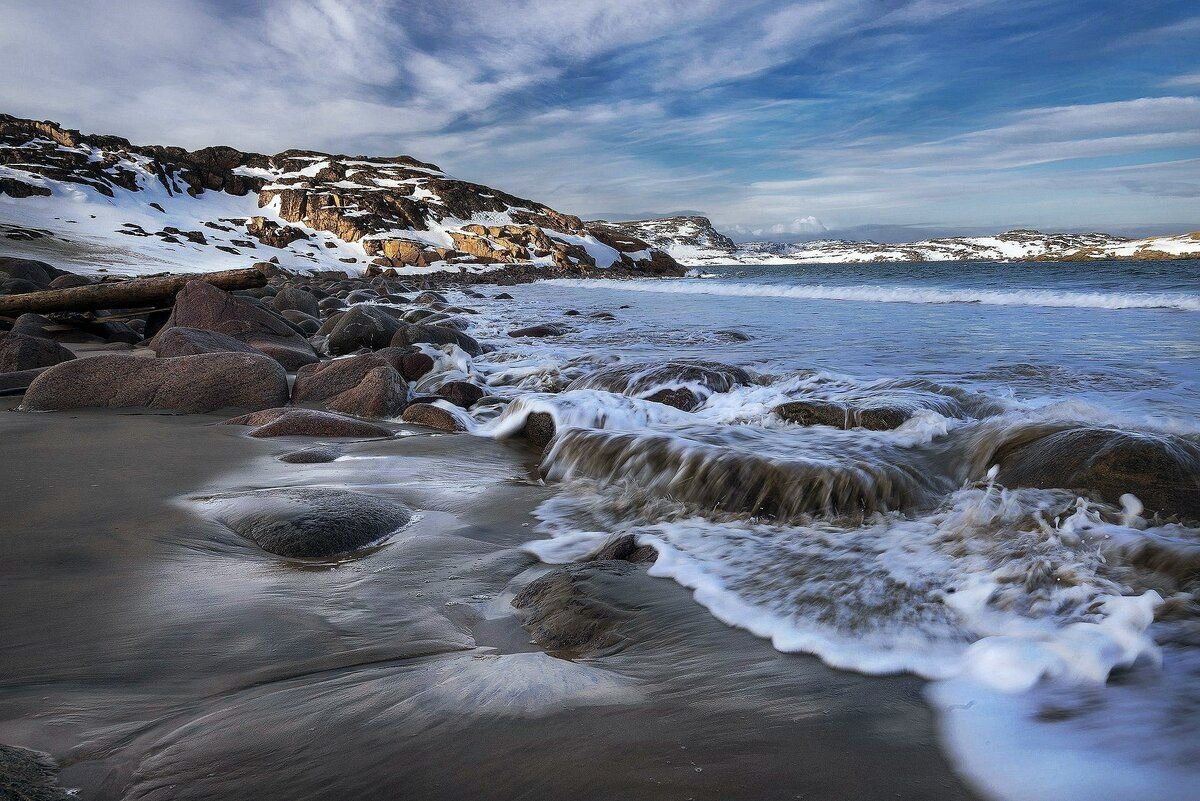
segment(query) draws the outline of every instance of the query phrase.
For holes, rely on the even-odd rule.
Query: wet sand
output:
[[[214,425],[228,415],[181,416],[95,411],[31,414],[3,411],[0,416],[2,662],[0,666],[0,742],[49,752],[61,765],[60,783],[85,799],[341,799],[401,797],[419,799],[970,799],[941,754],[919,679],[875,678],[832,670],[811,657],[781,654],[748,633],[721,625],[672,581],[647,577],[644,566],[597,572],[585,583],[589,594],[621,613],[620,646],[600,657],[570,662],[544,653],[530,642],[508,603],[517,590],[547,570],[518,547],[534,536],[532,510],[551,493],[531,479],[535,455],[522,446],[462,435],[427,435],[342,443],[347,457],[327,464],[284,464],[276,456],[317,442],[307,439],[250,439],[242,428]],[[379,548],[339,562],[286,560],[265,552],[203,515],[194,498],[221,491],[280,486],[348,486],[399,499],[420,512],[416,521]]]

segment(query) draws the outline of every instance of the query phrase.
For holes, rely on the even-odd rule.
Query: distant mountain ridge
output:
[[[679,267],[664,251],[627,234],[489,187],[451,178],[434,165],[406,156],[383,157],[349,156],[293,149],[269,156],[220,146],[191,151],[176,147],[138,146],[116,136],[82,134],[54,123],[0,115],[0,251],[82,266],[99,262],[131,267],[134,272],[222,269],[270,259],[289,269],[390,268],[412,272],[427,269],[478,269],[501,264],[530,264],[558,272],[618,267],[658,274],[679,272]]]
[[[902,262],[987,260],[992,261],[1019,260],[1171,259],[1200,258],[1200,232],[1136,239],[1101,233],[1044,233],[1036,230],[1018,229],[991,236],[944,237],[899,244],[841,240],[821,240],[799,243],[788,243],[767,241],[736,243],[715,229],[707,218],[699,215],[671,218],[604,223],[610,228],[627,231],[668,252],[682,264],[693,266],[724,264],[749,264]]]

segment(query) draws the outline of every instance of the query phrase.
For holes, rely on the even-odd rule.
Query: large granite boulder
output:
[[[251,300],[231,294],[202,281],[191,281],[176,296],[174,307],[166,323],[151,342],[151,348],[157,348],[157,340],[168,329],[178,326],[215,331],[232,337],[275,359],[287,369],[292,370],[317,361],[318,356],[302,333],[275,312]]]
[[[375,438],[393,436],[390,430],[366,421],[324,411],[290,407],[278,407],[258,411],[224,421],[223,425],[241,425],[254,427],[249,435],[256,438],[266,438],[286,436],[307,436],[341,438]]]
[[[295,287],[283,287],[276,294],[270,303],[276,311],[282,312],[290,310],[302,312],[313,317],[318,317],[320,313],[319,302],[317,298],[309,292]]]
[[[391,340],[391,345],[395,347],[403,347],[407,348],[417,344],[426,344],[441,345],[452,344],[456,345],[470,356],[479,356],[482,352],[482,347],[475,339],[466,334],[451,328],[433,325],[401,323]]]
[[[280,406],[288,400],[287,374],[279,363],[261,354],[222,352],[161,359],[153,359],[127,355],[106,355],[64,362],[48,369],[33,381],[25,395],[21,409],[39,411],[92,407],[124,408],[139,407],[199,413],[225,408],[259,409]]]
[[[51,366],[74,359],[74,353],[50,339],[13,332],[0,334],[0,373],[23,371]]]
[[[388,347],[392,342],[393,337],[402,324],[394,316],[379,308],[359,305],[342,314],[327,335],[327,349],[330,354],[339,355],[351,353],[361,348],[376,349]]]
[[[163,329],[151,342],[151,347],[160,358],[168,358],[206,353],[224,352],[259,353],[256,349],[236,338],[216,331],[180,326]]]

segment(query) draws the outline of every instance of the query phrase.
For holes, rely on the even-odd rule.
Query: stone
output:
[[[567,566],[550,571],[529,584],[514,597],[511,603],[519,612],[523,624],[534,641],[553,655],[571,658],[594,654],[611,649],[622,641],[615,629],[631,617],[629,613],[614,607],[589,593],[589,585],[593,580],[624,575],[634,568],[629,564],[615,559]]]
[[[624,534],[612,537],[608,540],[596,551],[582,561],[618,560],[633,563],[654,563],[657,558],[657,552],[651,545],[638,546],[634,534]]]
[[[539,448],[543,448],[554,438],[556,431],[556,426],[553,416],[547,412],[532,412],[527,415],[522,434],[530,443]]]
[[[374,349],[384,348],[392,344],[393,337],[402,324],[390,315],[380,310],[365,306],[354,306],[340,317],[328,334],[327,347],[330,354],[339,355],[351,353],[363,347]]]
[[[438,406],[428,403],[412,403],[404,411],[401,417],[402,422],[414,424],[449,432],[466,432],[466,426],[450,412]]]
[[[392,437],[391,430],[366,421],[330,412],[294,407],[278,407],[261,410],[224,421],[223,425],[241,425],[254,427],[249,436],[257,438],[267,438],[283,436],[299,436],[361,438]]]
[[[175,326],[164,330],[153,339],[150,346],[160,358],[168,358],[206,353],[223,352],[258,353],[256,349],[233,337],[216,331],[179,326]]]
[[[281,316],[301,330],[305,334],[310,336],[318,333],[321,327],[321,322],[315,318],[303,312],[296,310],[288,309],[280,312]]]
[[[529,326],[522,328],[509,331],[508,336],[515,338],[529,337],[536,338],[559,336],[569,333],[570,329],[561,325],[548,323]]]
[[[388,364],[370,370],[357,385],[338,394],[326,402],[327,408],[337,411],[362,417],[381,418],[391,418],[400,415],[407,406],[410,394],[407,383],[399,373]]]
[[[202,503],[214,510],[214,516],[220,523],[269,552],[289,558],[325,558],[358,550],[371,545],[408,524],[412,517],[411,510],[399,502],[350,490],[316,487],[261,490],[202,499]]]
[[[48,754],[7,745],[0,745],[0,799],[15,801],[70,801],[76,797],[57,783],[58,766]]]
[[[34,313],[24,313],[17,317],[10,332],[44,338],[52,338],[48,328],[54,325],[47,317]]]
[[[0,334],[0,373],[16,372],[51,366],[75,359],[75,355],[68,349],[49,339],[10,332],[6,334]]]
[[[448,381],[437,390],[437,395],[462,408],[469,408],[485,395],[485,391],[473,383],[462,381]]]
[[[10,372],[0,372],[0,396],[24,394],[35,378],[49,368],[36,368],[26,370]]]
[[[1200,443],[1191,437],[1163,434],[1137,433],[1099,427],[1051,428],[1039,426],[1022,431],[999,446],[986,463],[1000,465],[997,481],[1008,487],[1061,488],[1095,493],[1101,500],[1116,504],[1127,492],[1137,497],[1149,512],[1195,521],[1200,519]]]
[[[271,302],[271,307],[280,312],[291,311],[299,311],[313,317],[319,316],[320,311],[319,302],[317,298],[307,291],[295,287],[285,286],[278,291]]]
[[[260,354],[220,352],[178,357],[153,359],[127,355],[106,355],[68,361],[49,368],[32,382],[20,407],[25,410],[40,411],[92,407],[118,408],[137,407],[171,410],[187,413],[202,413],[224,408],[260,409],[279,406],[288,400],[287,372],[275,361]]]
[[[726,392],[736,386],[751,384],[751,379],[744,369],[714,362],[673,360],[659,363],[623,362],[604,366],[571,382],[566,390],[597,389],[663,403],[685,411],[691,411],[700,406],[707,394]],[[706,394],[703,398],[696,390],[703,390]]]
[[[317,447],[304,449],[287,453],[278,457],[280,462],[295,464],[311,464],[332,462],[341,456],[340,449],[328,446],[319,446]]]
[[[702,402],[695,392],[687,388],[671,388],[660,390],[644,397],[645,400],[664,404],[685,411],[691,411],[699,407]]]
[[[167,329],[178,326],[216,331],[232,337],[275,359],[290,371],[319,360],[317,355],[303,335],[275,312],[249,299],[238,297],[202,281],[191,281],[176,296],[174,308],[164,327],[155,336],[155,341]],[[153,339],[150,346],[154,348],[156,343]]]
[[[49,282],[48,289],[74,288],[75,287],[91,285],[93,281],[84,276],[72,274],[62,275]]]
[[[71,274],[65,271],[57,269],[47,263],[34,260],[11,257],[0,257],[0,277],[15,281],[24,281],[33,287],[32,291],[47,289],[52,281],[56,278]]]
[[[869,430],[889,430],[897,428],[911,417],[911,411],[898,407],[876,406],[856,406],[840,403],[811,400],[802,400],[784,403],[774,408],[773,412],[783,420],[801,425],[824,425],[842,429],[862,428]]]
[[[409,347],[422,343],[438,345],[455,344],[470,356],[479,356],[482,352],[482,348],[476,340],[468,335],[455,330],[434,325],[421,325],[405,323],[401,323],[399,328],[391,339],[391,345],[395,347]]]

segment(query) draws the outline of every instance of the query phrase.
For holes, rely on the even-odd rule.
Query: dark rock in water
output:
[[[333,447],[320,446],[287,453],[278,457],[281,462],[296,464],[305,464],[326,463],[334,461],[341,455],[341,451]]]
[[[350,304],[354,304],[371,302],[377,300],[379,296],[378,292],[372,289],[358,289],[347,294],[345,300]]]
[[[547,412],[531,412],[527,416],[522,433],[525,438],[536,447],[543,448],[554,438],[556,431],[556,426],[553,416]]]
[[[412,515],[408,508],[397,502],[348,490],[314,487],[265,490],[222,496],[210,500],[220,509],[215,516],[221,523],[267,551],[290,558],[322,558],[350,552],[371,545],[409,523]]]
[[[588,318],[605,321],[610,321],[618,319],[611,312],[605,311],[597,311],[599,312],[594,312],[588,315]]]
[[[10,332],[5,334],[0,334],[0,372],[15,372],[51,366],[75,359],[75,355],[68,349],[49,339]]]
[[[692,387],[711,393],[727,392],[735,386],[752,383],[749,374],[743,369],[713,362],[669,361],[661,363],[619,363],[606,366],[573,381],[567,386],[566,390],[597,389],[663,403],[689,412],[698,407],[704,400]]]
[[[700,406],[702,402],[691,389],[684,388],[676,388],[672,389],[663,389],[644,397],[645,400],[664,404],[685,411],[691,411]]]
[[[429,403],[412,403],[405,410],[401,418],[404,422],[450,432],[464,432],[466,428],[461,421],[451,413],[444,409]]]
[[[623,534],[611,538],[595,552],[582,561],[590,561],[617,560],[633,563],[654,563],[657,558],[657,551],[651,546],[637,546],[635,536],[631,534]]]
[[[462,381],[451,381],[444,384],[438,389],[437,394],[452,403],[463,408],[469,408],[484,396],[485,391],[473,383]]]
[[[751,340],[751,337],[743,332],[735,329],[721,329],[713,332],[718,336],[725,341],[732,342],[746,342]]]
[[[35,378],[50,368],[38,368],[26,370],[0,373],[0,396],[24,394]]]
[[[347,307],[344,301],[335,297],[327,297],[318,302],[319,311],[326,313],[343,310]]]
[[[515,338],[529,337],[536,338],[559,336],[569,333],[571,329],[561,325],[546,323],[526,327],[509,331],[508,336]]]
[[[566,316],[580,316],[580,311],[573,309],[569,309],[565,311],[564,310],[563,315]]]
[[[870,430],[889,430],[897,428],[912,416],[909,410],[897,407],[875,406],[853,406],[845,404],[815,400],[807,401],[786,402],[774,408],[772,412],[786,421],[802,425],[824,425],[842,429],[862,428]]]
[[[424,343],[436,345],[454,344],[472,357],[482,354],[482,350],[478,342],[468,335],[453,329],[434,325],[422,325],[402,323],[391,340],[391,346],[396,347],[410,347],[414,345]]]
[[[384,348],[391,344],[393,337],[403,324],[386,312],[367,306],[355,306],[341,316],[328,335],[328,350],[330,354],[338,355],[351,353],[363,347],[374,349]]]
[[[405,349],[389,348],[379,352],[398,350],[402,352],[392,361],[393,365],[407,381],[417,381],[429,373],[434,369],[434,360],[427,355],[418,351],[409,351]]]
[[[362,417],[377,418],[391,418],[401,414],[408,404],[410,395],[408,385],[401,374],[388,364],[370,370],[357,385],[340,393],[326,401],[327,408],[337,411]]]
[[[256,349],[233,337],[216,331],[179,326],[175,326],[164,330],[150,342],[158,357],[167,358],[207,353],[223,352],[258,353]]]
[[[223,425],[242,425],[255,427],[250,436],[258,438],[266,438],[282,436],[305,436],[363,438],[390,437],[393,433],[389,429],[344,415],[309,409],[289,407],[278,407],[263,410],[224,421]]]
[[[0,745],[0,799],[7,801],[70,801],[75,797],[57,784],[58,767],[47,754],[7,745]]]
[[[556,569],[533,581],[514,597],[511,605],[521,612],[522,623],[536,643],[552,654],[568,658],[589,655],[612,648],[622,641],[615,631],[618,625],[631,617],[629,613],[611,606],[588,592],[588,583],[598,575],[620,576],[633,568],[628,563],[617,561],[605,561],[568,566]]]
[[[514,298],[512,295],[506,292],[502,292],[493,296],[494,299],[499,300],[513,300]]]
[[[449,302],[446,297],[437,292],[429,291],[425,291],[416,296],[413,303],[424,305],[428,305],[434,303],[441,303],[446,304]]]
[[[39,411],[91,407],[141,407],[199,413],[225,408],[263,409],[286,403],[288,396],[287,376],[281,364],[261,354],[233,353],[206,353],[174,358],[154,359],[123,355],[109,355],[74,360],[51,367],[33,381],[22,403],[22,409]]]
[[[162,331],[177,326],[204,329],[226,334],[247,344],[275,359],[287,369],[292,370],[317,361],[318,357],[304,336],[276,313],[251,300],[240,298],[202,281],[191,281],[176,296],[174,308]]]
[[[1106,501],[1117,504],[1122,494],[1129,493],[1137,497],[1148,511],[1200,521],[1200,444],[1191,438],[1161,434],[1141,434],[1105,428],[1086,427],[1063,429],[1033,427],[1011,438],[996,449],[987,463],[1001,466],[997,481],[1009,487],[1060,488],[1093,492]]]

